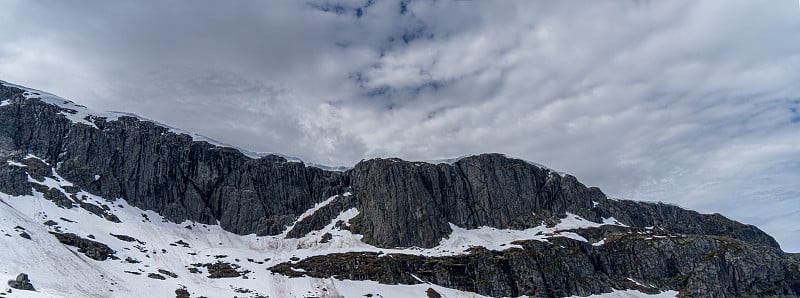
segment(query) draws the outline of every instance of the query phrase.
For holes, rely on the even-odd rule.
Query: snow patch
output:
[[[573,232],[568,232],[564,230],[570,230],[597,227],[605,225],[622,225],[613,218],[604,219],[602,223],[598,223],[592,222],[572,213],[567,213],[567,217],[562,219],[555,227],[549,227],[542,225],[524,230],[500,229],[489,227],[481,227],[477,229],[465,229],[451,223],[450,226],[453,231],[448,238],[442,240],[437,247],[422,251],[434,255],[453,255],[462,254],[471,247],[482,246],[490,250],[500,251],[510,248],[520,248],[522,247],[511,243],[520,240],[533,240],[545,242],[549,242],[549,238],[562,237],[584,242],[589,242],[585,238]],[[430,253],[431,250],[440,252],[437,254]]]
[[[23,164],[15,161],[9,160],[7,160],[7,164],[11,166],[21,167],[25,167],[27,166]]]
[[[315,206],[307,210],[303,213],[296,219],[292,225],[288,226],[281,235],[287,235],[294,227],[297,223],[308,217],[312,215],[321,208],[328,205],[336,199],[340,197],[340,195],[334,195],[321,202],[315,204]],[[349,192],[347,192],[341,196],[349,196],[352,194]]]
[[[604,238],[599,241],[591,244],[594,246],[600,246],[604,245],[607,239],[608,238]]]
[[[676,291],[667,291],[657,294],[652,295],[644,293],[634,290],[615,290],[614,292],[587,296],[572,296],[569,298],[634,298],[671,298],[678,297],[679,293]]]

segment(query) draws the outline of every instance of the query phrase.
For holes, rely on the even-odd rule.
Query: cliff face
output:
[[[377,159],[359,163],[351,172],[352,187],[358,198],[357,205],[361,214],[351,221],[354,231],[364,235],[367,242],[385,247],[404,246],[432,247],[450,233],[449,222],[463,228],[489,227],[522,229],[555,222],[568,212],[596,222],[612,217],[628,225],[639,227],[658,226],[678,233],[726,236],[778,248],[777,241],[753,226],[741,224],[718,215],[706,215],[669,205],[609,199],[597,188],[587,188],[571,175],[562,176],[550,170],[515,159],[510,159],[498,154],[483,154],[462,159],[451,165],[407,162],[395,159]]]
[[[356,165],[351,174],[352,186],[359,198],[358,205],[362,215],[352,221],[357,231],[365,236],[366,241],[382,246],[403,246],[414,245],[428,247],[438,244],[439,240],[450,233],[449,223],[466,228],[485,226],[500,228],[527,228],[539,225],[543,220],[551,219],[567,212],[580,213],[591,208],[594,201],[604,200],[605,196],[596,188],[587,188],[570,175],[563,177],[551,171],[534,166],[520,160],[510,159],[498,154],[486,154],[462,159],[451,165],[407,162],[395,159],[377,159],[362,162]]]
[[[348,181],[344,173],[324,171],[275,156],[252,159],[235,150],[192,140],[188,135],[172,133],[166,128],[131,117],[121,116],[117,121],[107,121],[102,118],[89,119],[96,127],[74,123],[62,115],[70,111],[39,101],[23,99],[22,90],[4,86],[0,88],[0,97],[11,99],[13,103],[0,108],[0,143],[6,152],[19,152],[36,155],[52,165],[57,165],[57,173],[83,189],[106,198],[124,198],[137,207],[154,210],[171,221],[193,220],[205,223],[219,223],[224,229],[237,233],[278,234],[300,214],[322,198],[342,192]],[[5,178],[0,191],[12,194],[31,193],[24,175],[12,172],[0,175]]]
[[[301,264],[313,276],[337,276],[353,279],[370,279],[388,283],[413,282],[406,273],[414,272],[437,284],[493,295],[532,295],[551,296],[598,293],[614,288],[634,288],[624,278],[640,277],[656,289],[674,289],[696,294],[735,295],[768,293],[799,294],[797,260],[781,252],[776,241],[756,227],[735,222],[720,215],[706,215],[669,205],[609,199],[597,188],[584,186],[574,177],[498,154],[486,154],[464,158],[452,164],[433,164],[390,159],[364,160],[347,172],[327,171],[272,155],[253,160],[235,149],[213,145],[133,117],[121,116],[115,119],[89,116],[75,123],[76,111],[33,98],[26,90],[0,84],[0,160],[0,192],[15,195],[30,194],[35,184],[28,182],[28,175],[52,176],[49,169],[82,189],[110,200],[122,197],[134,206],[155,211],[171,222],[188,220],[219,225],[227,231],[242,234],[277,235],[292,225],[287,237],[300,237],[327,225],[345,210],[356,208],[360,214],[341,225],[362,236],[364,242],[380,247],[433,247],[452,233],[450,223],[467,230],[485,226],[503,229],[524,229],[543,225],[554,226],[569,212],[596,223],[612,217],[632,229],[615,234],[605,230],[580,229],[574,232],[594,242],[613,236],[625,241],[597,246],[581,242],[543,243],[534,240],[520,242],[521,247],[499,252],[477,249],[460,257],[418,259],[409,257],[379,273],[354,265],[352,258],[361,258],[379,265],[390,260],[376,256],[320,256]],[[657,240],[623,236],[645,227],[655,227],[674,238]],[[295,223],[299,216],[326,198],[350,191],[352,196],[342,196]],[[4,164],[23,160],[28,153],[44,159],[40,164],[21,168]],[[750,291],[728,281],[751,285]],[[427,262],[444,265],[430,269]],[[275,272],[290,273],[278,267]],[[68,201],[53,197],[53,202]]]

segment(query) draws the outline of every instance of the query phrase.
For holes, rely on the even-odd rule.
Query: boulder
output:
[[[20,290],[35,291],[34,287],[31,283],[29,279],[27,274],[23,273],[21,273],[13,280],[9,280],[8,283],[9,287]]]

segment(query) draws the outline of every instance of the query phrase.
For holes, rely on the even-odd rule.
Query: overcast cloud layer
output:
[[[322,164],[351,165],[364,158],[396,156],[417,161],[496,151],[538,162],[569,173],[615,197],[669,202],[704,212],[718,212],[743,222],[757,225],[777,238],[785,250],[800,252],[800,10],[797,1],[434,1],[233,1],[151,1],[147,3],[123,1],[2,1],[0,21],[0,79],[56,93],[96,109],[131,112],[251,150],[279,152]]]

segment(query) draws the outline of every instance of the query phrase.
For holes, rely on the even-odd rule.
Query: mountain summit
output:
[[[775,239],[753,226],[742,224],[718,214],[703,214],[666,204],[610,199],[600,189],[583,185],[575,177],[501,154],[487,154],[465,157],[449,163],[410,162],[394,158],[363,160],[350,169],[335,172],[277,155],[252,156],[232,147],[212,143],[150,121],[122,113],[97,113],[57,96],[0,81],[0,231],[1,277],[9,278],[10,295],[139,297],[145,292],[155,296],[350,297],[457,297],[504,296],[558,297],[596,295],[646,295],[707,297],[800,295],[800,260],[782,251]],[[24,282],[14,278],[20,273],[26,273]]]

